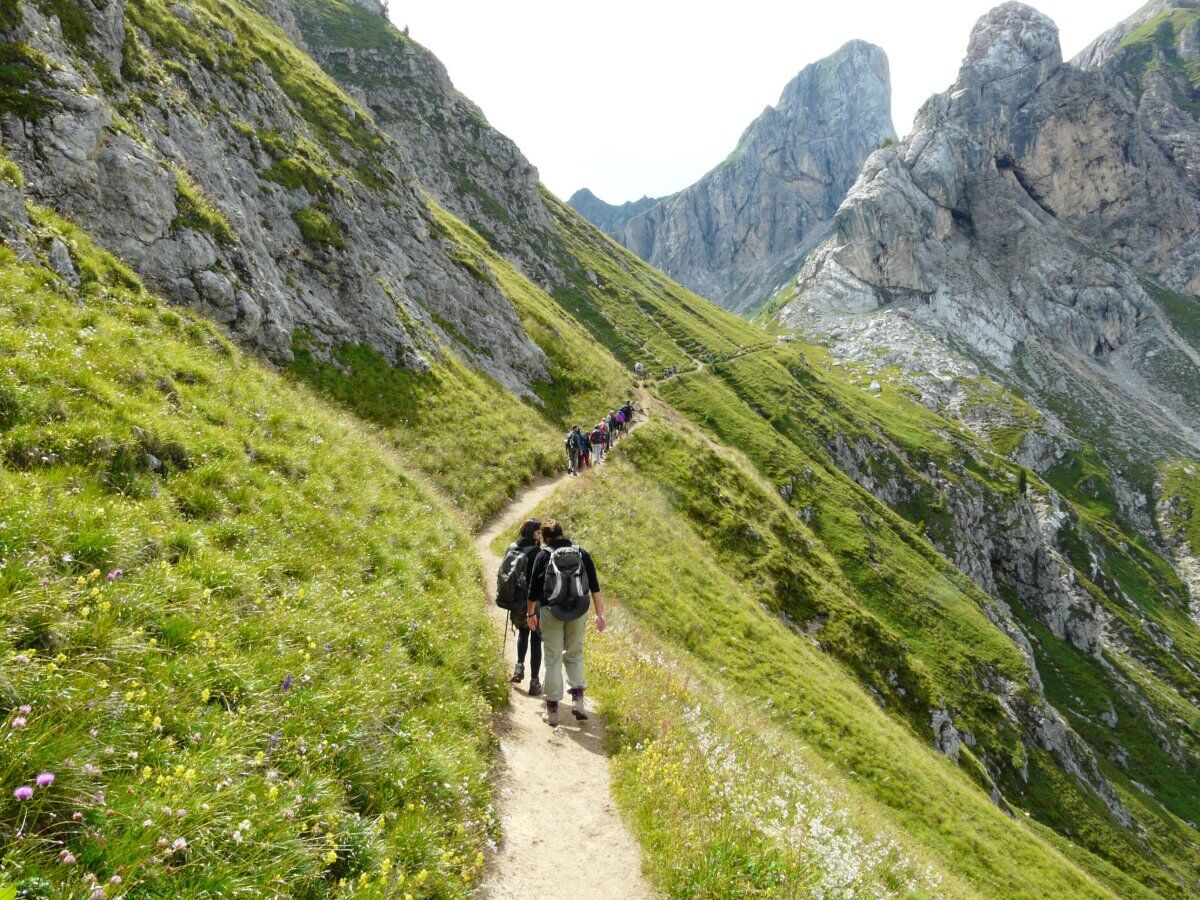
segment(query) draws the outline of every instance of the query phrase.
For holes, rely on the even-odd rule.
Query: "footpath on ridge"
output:
[[[498,729],[502,762],[499,784],[499,812],[504,836],[481,888],[480,896],[500,900],[535,897],[550,898],[640,900],[654,896],[641,873],[641,847],[625,825],[612,798],[608,760],[604,749],[605,727],[595,709],[587,722],[578,722],[567,712],[558,728],[551,729],[542,719],[544,703],[527,695],[528,681],[511,689],[511,702]],[[494,574],[501,561],[490,547],[499,534],[511,535],[571,475],[564,473],[556,477],[541,479],[520,491],[510,504],[492,519],[476,537],[476,549],[483,566],[493,624],[499,629],[507,628],[508,614],[494,605]],[[643,388],[637,393],[641,416],[636,418],[631,430],[644,422],[650,396]],[[513,638],[510,634],[508,662],[511,666]],[[589,477],[590,469],[578,477]]]

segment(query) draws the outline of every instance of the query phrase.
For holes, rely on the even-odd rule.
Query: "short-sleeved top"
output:
[[[551,551],[559,548],[572,546],[572,542],[564,538],[551,542],[543,547],[534,559],[530,584],[529,599],[533,601],[540,601],[544,599],[544,587],[545,575],[549,562]],[[579,547],[585,571],[587,575],[591,592],[595,593],[600,591],[600,585],[593,561],[587,550]]]

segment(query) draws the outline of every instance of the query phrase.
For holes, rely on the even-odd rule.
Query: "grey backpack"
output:
[[[584,565],[582,552],[579,547],[572,545],[553,549],[545,571],[542,606],[546,607],[560,621],[571,621],[584,615],[590,607],[590,582]]]

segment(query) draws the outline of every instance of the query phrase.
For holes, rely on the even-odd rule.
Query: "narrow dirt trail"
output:
[[[499,728],[502,763],[499,808],[504,836],[479,895],[499,900],[537,898],[640,900],[654,896],[641,874],[641,849],[620,816],[612,798],[608,762],[603,746],[605,731],[601,718],[593,712],[589,721],[579,723],[565,709],[559,728],[552,729],[542,720],[543,701],[527,696],[528,680],[512,689],[511,704]],[[499,534],[515,535],[518,526],[571,475],[540,479],[518,493],[512,502],[485,526],[476,539],[476,549],[487,576],[496,571],[500,561],[490,546]],[[503,630],[508,614],[488,602],[494,626]],[[508,636],[508,659],[511,665],[513,636]],[[494,583],[488,578],[489,601],[493,601]]]

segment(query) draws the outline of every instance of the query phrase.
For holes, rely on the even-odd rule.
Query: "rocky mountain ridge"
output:
[[[824,236],[834,213],[870,151],[896,138],[890,115],[890,84],[887,57],[877,46],[853,40],[828,57],[806,67],[784,88],[778,105],[766,109],[745,131],[732,154],[695,184],[627,218],[613,210],[636,212],[628,207],[601,207],[598,224],[638,255],[703,296],[733,311],[746,311],[795,273],[808,250]],[[575,208],[585,216],[598,212],[595,204],[585,202]]]
[[[945,336],[954,348],[1042,398],[1039,407],[1084,428],[1080,435],[1125,449],[1134,458],[1200,445],[1193,423],[1200,401],[1190,388],[1200,362],[1194,329],[1194,301],[1171,290],[1190,290],[1193,223],[1200,206],[1186,166],[1179,165],[1154,136],[1164,120],[1105,69],[1084,70],[1062,61],[1055,25],[1031,8],[1008,2],[980,19],[954,86],[925,103],[909,138],[872,155],[835,217],[834,234],[810,257],[793,290],[784,292],[780,320],[789,326],[857,332],[882,315],[901,331],[932,330]],[[1109,430],[1104,421],[1087,424],[1087,408],[1107,408],[1146,427]],[[914,336],[891,341],[888,352],[920,369],[904,348],[922,343]]]
[[[634,201],[627,201],[619,205],[607,203],[599,198],[589,189],[581,188],[569,198],[568,204],[593,224],[611,236],[618,237],[623,234],[627,224],[631,219],[659,203],[662,198],[653,198],[646,196]]]
[[[404,152],[364,111],[298,52],[278,25],[249,9],[228,10],[205,0],[189,4],[145,0],[111,3],[83,1],[87,16],[68,29],[36,3],[23,2],[7,38],[26,55],[22,64],[40,93],[36,109],[9,109],[3,119],[3,143],[25,171],[32,196],[69,213],[167,296],[210,317],[275,361],[289,361],[295,340],[306,340],[315,350],[362,342],[392,361],[420,370],[450,345],[517,393],[548,373],[544,353],[528,339],[503,294],[458,262],[439,234]],[[295,29],[289,8],[279,0],[269,6],[288,32]]]

